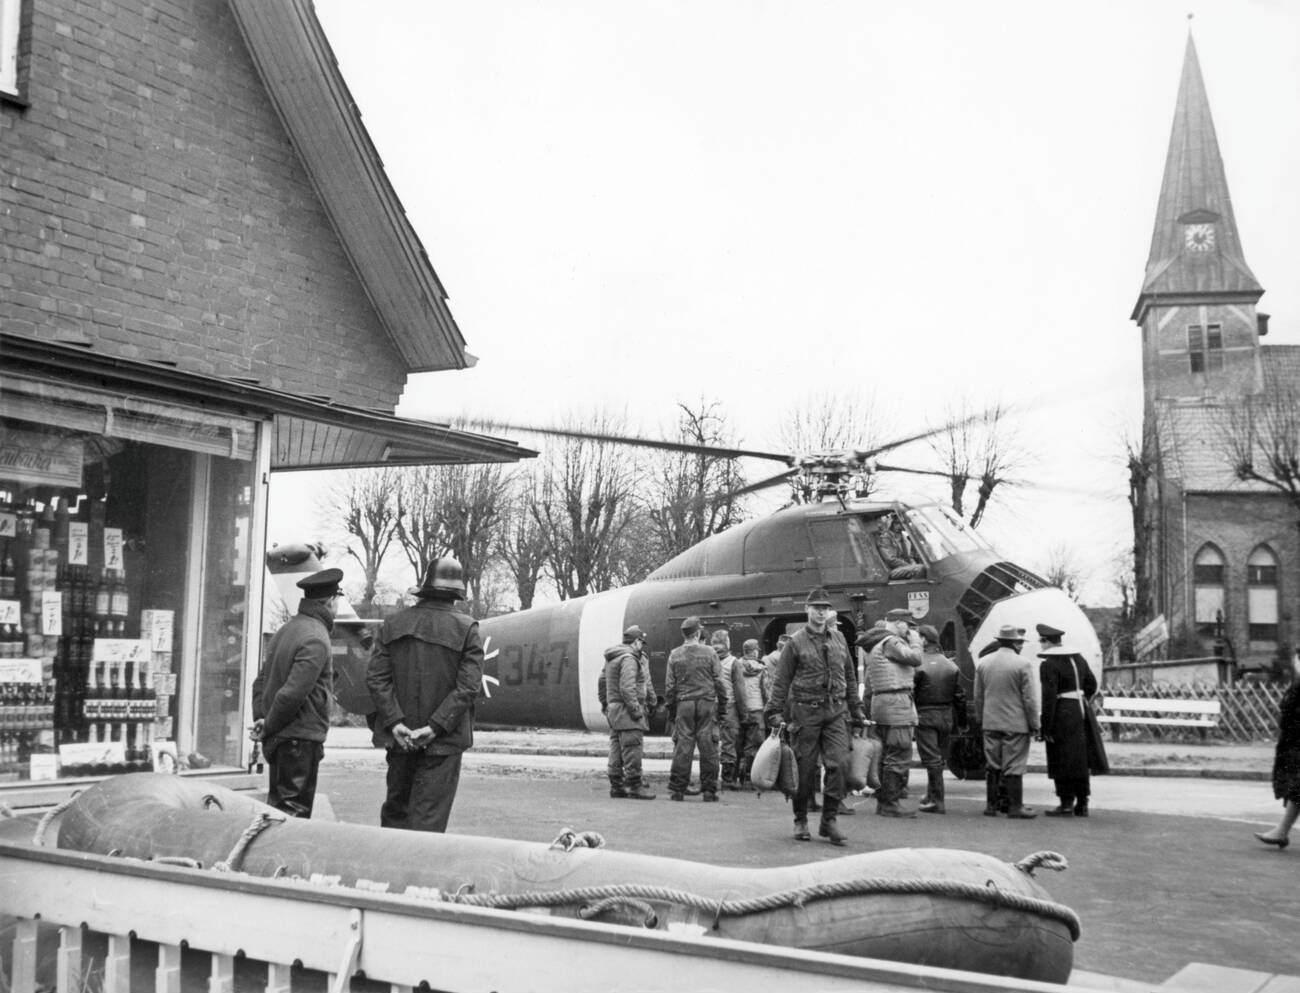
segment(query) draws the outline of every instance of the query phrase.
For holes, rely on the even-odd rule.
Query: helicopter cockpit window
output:
[[[888,572],[878,555],[862,518],[855,516],[838,516],[810,522],[810,531],[823,583],[882,582],[888,580]]]
[[[912,508],[902,512],[902,516],[911,533],[914,541],[918,544],[926,559],[933,561],[966,552],[989,549],[972,529],[945,507],[936,504]]]

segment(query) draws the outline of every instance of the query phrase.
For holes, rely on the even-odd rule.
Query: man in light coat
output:
[[[1026,631],[1011,625],[1003,625],[997,633],[998,649],[980,660],[976,667],[974,685],[974,713],[979,717],[983,730],[986,767],[986,816],[997,816],[999,787],[1005,788],[1008,804],[1007,817],[1013,819],[1031,819],[1038,815],[1023,804],[1023,777],[1027,769],[1031,739],[1040,733],[1037,687],[1038,680],[1033,660],[1019,654]]]

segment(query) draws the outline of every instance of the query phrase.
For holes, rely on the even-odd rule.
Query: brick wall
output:
[[[1265,494],[1188,494],[1186,501],[1186,538],[1184,544],[1177,521],[1171,521],[1171,565],[1176,567],[1185,554],[1188,571],[1185,588],[1172,598],[1179,609],[1187,609],[1191,594],[1190,562],[1204,543],[1214,543],[1226,559],[1225,610],[1230,636],[1240,661],[1267,666],[1272,653],[1252,653],[1249,647],[1246,570],[1247,557],[1259,544],[1267,545],[1278,559],[1279,637],[1281,645],[1300,645],[1300,531],[1296,523],[1300,513],[1284,497]]]
[[[0,326],[45,338],[84,335],[98,348],[130,359],[176,359],[184,368],[220,376],[250,376],[273,388],[391,411],[400,397],[406,372],[336,237],[263,88],[225,0],[39,0],[32,21],[28,108],[0,105]]]

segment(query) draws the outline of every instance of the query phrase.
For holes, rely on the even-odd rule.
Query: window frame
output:
[[[1223,332],[1221,323],[1207,323],[1186,325],[1190,372],[1195,374],[1222,370],[1224,366]]]
[[[23,103],[22,69],[27,21],[25,14],[26,0],[0,0],[0,100]]]

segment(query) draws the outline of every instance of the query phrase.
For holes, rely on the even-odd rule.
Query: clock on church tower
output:
[[[1215,245],[1215,229],[1213,223],[1193,223],[1184,225],[1184,247],[1188,250],[1195,252],[1207,252],[1213,249]]]

